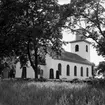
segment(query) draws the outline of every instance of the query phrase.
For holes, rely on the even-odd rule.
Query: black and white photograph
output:
[[[0,0],[0,105],[105,105],[105,0]]]

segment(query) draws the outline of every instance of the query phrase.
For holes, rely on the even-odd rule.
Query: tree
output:
[[[71,3],[66,5],[63,5],[64,9],[65,7],[62,17],[63,21],[64,19],[65,25],[63,27],[68,29],[72,32],[79,32],[77,33],[81,34],[81,32],[77,30],[81,30],[83,35],[87,38],[90,38],[94,40],[93,46],[95,47],[98,54],[99,55],[103,55],[101,56],[105,57],[105,1],[103,0],[71,0]],[[104,65],[105,67],[105,63],[103,60],[102,62],[100,62],[98,67],[97,69],[101,71],[99,72],[104,72],[105,70]],[[71,6],[72,5],[74,6]]]
[[[59,5],[57,5],[56,1],[47,0],[39,1],[41,0],[34,1],[30,0],[29,2],[25,1],[24,3],[27,9],[24,10],[24,16],[21,18],[19,19],[21,20],[19,24],[17,25],[20,32],[21,31],[23,35],[23,40],[25,39],[23,47],[26,46],[26,49],[23,50],[27,50],[26,53],[27,52],[26,54],[28,57],[32,67],[34,69],[35,73],[35,78],[38,78],[38,70],[39,58],[42,58],[40,50],[41,48],[45,53],[42,54],[46,54],[47,52],[47,47],[51,47],[54,50],[58,51],[58,54],[60,50],[62,45],[61,38],[62,40],[61,28],[55,28],[55,26],[59,18],[59,13],[58,15],[57,9],[59,9]],[[25,52],[23,53],[25,54]],[[21,27],[23,28],[20,28]],[[23,33],[24,32],[26,33]],[[34,53],[31,53],[32,52]]]
[[[63,26],[69,29],[73,32],[79,32],[78,29],[82,30],[82,34],[87,38],[90,38],[94,40],[95,41],[93,45],[95,45],[93,46],[97,48],[96,49],[99,55],[105,56],[105,6],[104,8],[105,1],[103,0],[83,0],[85,1],[81,0],[72,0],[70,4],[66,4],[68,5],[65,7],[66,8],[64,12],[66,17],[65,20],[66,24]],[[72,13],[72,17],[70,13],[71,13],[71,9],[73,11]],[[71,6],[72,4],[74,6]],[[69,6],[71,7],[66,7]]]
[[[0,50],[1,48],[0,53],[0,57],[9,56],[12,54],[14,54],[14,50],[13,48],[17,49],[16,48],[12,46],[16,45],[15,42],[15,40],[13,39],[16,35],[15,36],[15,31],[14,27],[18,20],[18,17],[23,14],[23,11],[22,6],[20,2],[17,1],[19,0],[0,0]]]
[[[56,53],[60,53],[61,52],[62,40],[61,42],[62,36],[61,31],[61,27],[59,27],[57,28],[56,26],[59,21],[60,16],[59,13],[59,5],[58,5],[56,0],[13,0],[4,0],[6,1],[1,0],[1,4],[0,6],[1,10],[0,13],[1,15],[0,19],[2,24],[0,27],[1,30],[0,35],[2,38],[0,42],[1,48],[0,56],[11,56],[14,54],[20,58],[21,66],[25,65],[27,62],[29,60],[33,69],[35,72],[35,78],[38,78],[38,73],[37,69],[39,62],[40,64],[39,59],[42,59],[42,55],[46,54],[47,52],[47,47],[50,47],[52,50],[58,52]],[[40,54],[42,53],[42,51],[39,50],[42,49],[44,54]]]
[[[21,66],[24,66],[27,62],[29,60],[33,69],[35,72],[35,78],[38,78],[38,74],[37,67],[41,60],[47,52],[47,48],[50,48],[58,54],[60,54],[62,49],[62,45],[63,43],[61,39],[62,39],[62,35],[61,30],[62,32],[62,27],[71,29],[73,32],[73,26],[75,26],[79,18],[81,17],[78,11],[82,9],[81,14],[86,7],[86,4],[91,4],[93,0],[92,1],[84,0],[77,0],[79,1],[72,0],[70,4],[64,5],[62,6],[58,5],[56,0],[8,0],[1,0],[0,3],[0,24],[1,22],[0,29],[0,49],[1,47],[0,53],[0,57],[9,57],[15,54],[17,56],[20,58]]]
[[[98,71],[98,75],[100,73],[104,73],[105,71],[105,61],[102,61],[102,63],[101,61],[96,69]]]
[[[1,48],[0,53],[0,57],[1,61],[0,64],[2,68],[2,71],[5,67],[5,63],[7,63],[10,69],[13,67],[15,68],[16,63],[18,60],[16,56],[14,50],[15,52],[16,46],[14,48],[14,45],[16,45],[14,38],[16,35],[15,36],[15,31],[14,27],[17,22],[19,16],[23,14],[23,12],[21,11],[23,11],[21,3],[16,0],[0,0],[0,50]]]

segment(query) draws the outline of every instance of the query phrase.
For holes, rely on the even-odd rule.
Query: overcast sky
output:
[[[90,49],[90,54],[91,62],[94,62],[97,66],[99,62],[104,60],[102,57],[97,55],[96,49],[91,46]],[[70,41],[75,40],[75,36],[71,34],[69,33],[71,32],[65,31],[63,33],[63,40],[68,41]],[[70,2],[70,0],[58,0],[59,4],[66,4]],[[70,51],[71,49],[70,48],[70,44],[69,44],[65,46],[64,45],[65,50]]]
[[[70,2],[70,0],[59,0],[57,1],[61,4],[66,4]]]

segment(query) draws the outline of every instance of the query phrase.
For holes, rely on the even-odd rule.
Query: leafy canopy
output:
[[[92,44],[96,47],[98,54],[104,56],[105,54],[105,42],[104,44],[105,40],[105,9],[104,4],[105,6],[105,1],[103,0],[76,0],[72,0],[70,4],[67,5],[73,8],[71,9],[71,8],[67,10],[67,8],[65,13],[66,15],[66,20],[67,24],[64,25],[66,26],[63,26],[69,29],[73,32],[75,32],[79,29],[83,30],[82,31],[84,36],[88,38],[92,38],[94,40],[94,44]],[[71,13],[71,10],[73,11],[72,16],[67,14]],[[65,9],[67,7],[66,5]],[[71,6],[72,5],[74,6]]]
[[[0,5],[0,38],[0,57],[8,57],[16,55],[14,56],[19,56],[22,68],[24,66],[25,66],[28,60],[30,61],[31,65],[36,73],[37,76],[37,66],[39,63],[39,59],[45,58],[41,55],[44,55],[47,53],[47,49],[48,47],[55,51],[59,54],[61,52],[62,48],[62,35],[61,31],[62,31],[61,27],[57,27],[58,24],[60,20],[60,7],[57,2],[56,0],[12,0],[1,0]]]

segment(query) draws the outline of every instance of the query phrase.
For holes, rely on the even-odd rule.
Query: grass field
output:
[[[7,80],[9,81],[0,81],[0,105],[105,105],[105,89],[103,88],[99,88],[82,83],[78,83],[74,84],[63,82],[35,82],[29,81],[31,82],[25,81],[13,81]]]

